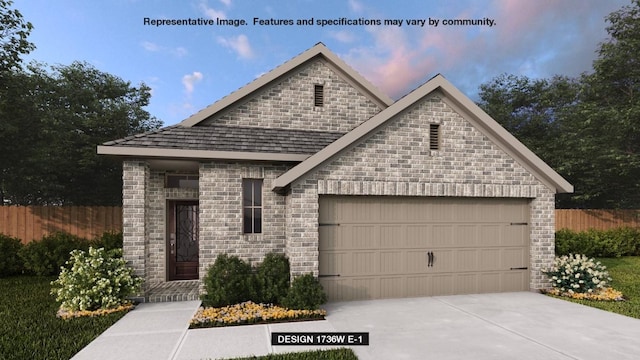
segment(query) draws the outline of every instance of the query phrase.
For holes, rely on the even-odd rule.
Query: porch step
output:
[[[199,300],[199,294],[200,280],[189,280],[187,281],[174,281],[156,284],[152,285],[146,292],[145,297],[145,302],[165,302],[188,301]]]

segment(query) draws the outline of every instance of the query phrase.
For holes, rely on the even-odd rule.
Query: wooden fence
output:
[[[42,238],[42,236],[59,231],[67,232],[82,237],[91,239],[107,231],[114,231],[118,232],[122,230],[122,207],[94,207],[72,206],[64,207],[48,206],[0,206],[0,233],[19,238],[25,243]],[[583,231],[590,228],[601,229],[609,229],[623,226],[640,227],[640,210],[588,210],[558,209],[556,213],[556,229],[570,229],[576,231]]]
[[[21,239],[24,244],[33,240],[37,240],[48,234],[61,231],[89,239],[96,237],[108,231],[120,232],[122,228],[122,207],[82,206],[66,206],[62,207],[52,206],[0,206],[0,233]]]
[[[578,231],[584,231],[592,228],[595,229],[604,230],[626,226],[631,227],[640,227],[640,210],[604,210],[600,209],[596,210],[582,209],[556,209],[556,230],[567,229]]]

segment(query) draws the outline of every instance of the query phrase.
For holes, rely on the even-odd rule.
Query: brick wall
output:
[[[140,161],[123,161],[123,257],[134,270],[135,274],[139,276],[145,276],[146,264],[146,226],[145,222],[146,210],[146,191],[149,180],[149,169],[147,163]]]
[[[363,142],[333,160],[311,177],[318,180],[318,194],[355,195],[468,196],[477,197],[514,197],[535,198],[531,203],[531,289],[537,289],[546,286],[539,270],[553,261],[554,223],[554,195],[524,168],[495,145],[479,131],[435,95],[424,99]],[[440,124],[441,147],[438,151],[428,150],[429,128],[430,123]],[[317,247],[317,231],[310,229],[300,229],[309,233],[297,235],[316,239],[310,248]],[[308,197],[308,202],[317,202],[317,198]]]
[[[366,97],[358,92],[326,65],[323,60],[318,59],[301,67],[271,87],[257,93],[254,97],[224,113],[202,123],[204,125],[213,123],[223,125],[328,131],[347,132],[379,112],[381,109]],[[314,107],[314,87],[317,83],[324,85],[324,107]]]
[[[258,165],[242,163],[211,163],[201,163],[200,170],[200,277],[203,278],[207,269],[219,254],[224,253],[235,255],[254,264],[261,262],[264,256],[270,252],[276,252],[283,253],[285,246],[285,197],[270,191],[272,181],[278,176],[286,171],[287,167],[283,165]],[[261,234],[243,234],[242,205],[242,178],[251,178],[264,179],[263,188],[263,230]]]

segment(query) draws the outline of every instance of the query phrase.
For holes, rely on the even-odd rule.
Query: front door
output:
[[[199,243],[199,219],[198,215],[199,209],[197,201],[169,201],[167,208],[167,232],[168,276],[168,280],[187,280],[198,279]]]

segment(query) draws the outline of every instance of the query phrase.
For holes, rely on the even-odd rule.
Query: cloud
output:
[[[350,10],[357,13],[362,12],[364,7],[359,1],[355,0],[349,0],[348,3]]]
[[[231,0],[221,0],[219,1],[225,5],[225,6],[229,7],[231,4]]]
[[[147,41],[142,41],[141,45],[146,51],[153,52],[157,52],[168,53],[180,58],[184,57],[188,54],[188,50],[186,48],[179,46],[181,47],[172,48],[161,46],[155,43]]]
[[[217,39],[218,43],[225,47],[229,48],[236,52],[239,58],[244,59],[249,59],[253,57],[254,53],[252,48],[246,35],[242,34],[235,37],[226,38],[219,36]]]
[[[183,47],[178,47],[176,48],[171,50],[171,53],[180,58],[186,56],[188,53],[187,49]]]
[[[200,10],[204,13],[204,15],[214,20],[218,18],[222,19],[226,19],[226,15],[224,11],[219,11],[209,7],[206,0],[204,0],[200,2],[199,6]]]
[[[183,76],[182,81],[182,83],[185,89],[187,96],[189,96],[193,93],[194,89],[194,85],[199,82],[203,79],[203,75],[201,72],[195,71],[191,74],[188,74]]]
[[[141,43],[141,44],[144,49],[151,52],[156,52],[160,50],[160,46],[157,45],[157,44],[147,41],[145,41]]]
[[[331,31],[329,32],[329,36],[342,43],[351,43],[355,41],[356,37],[354,33],[344,30],[340,30],[342,31]]]
[[[585,71],[590,71],[597,47],[606,37],[604,17],[621,6],[624,0],[591,3],[580,0],[550,1],[533,1],[495,0],[483,7],[454,9],[448,8],[434,8],[432,17],[441,19],[478,19],[489,18],[495,20],[496,26],[427,26],[423,28],[397,27],[366,27],[364,35],[358,35],[358,46],[351,48],[343,58],[382,90],[394,98],[404,95],[436,74],[441,73],[464,92],[473,98],[478,90],[478,86],[505,72],[537,78],[546,78],[557,74],[576,76]],[[369,13],[373,9],[358,7],[356,0],[351,0],[350,7]],[[332,37],[339,41],[341,34],[333,33]]]

